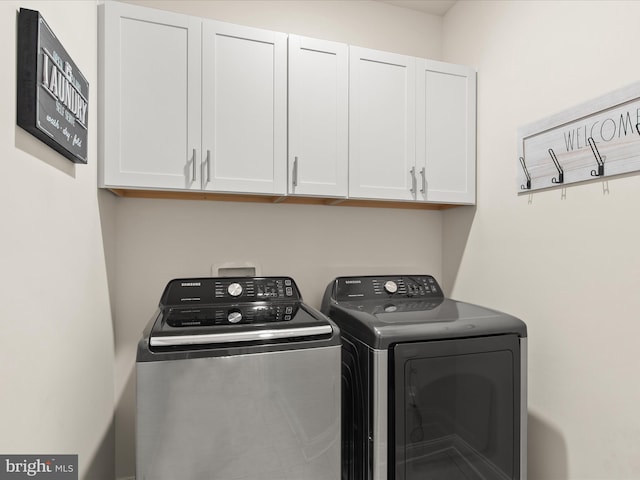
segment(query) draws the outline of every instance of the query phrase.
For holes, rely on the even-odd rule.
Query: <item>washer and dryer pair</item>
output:
[[[436,280],[430,275],[338,277],[327,286],[320,312],[304,303],[293,278],[287,277],[198,278],[172,280],[166,287],[157,310],[139,342],[137,364],[137,480],[191,479],[196,480],[459,480],[521,480],[526,479],[526,326],[518,319],[496,311],[445,298]]]

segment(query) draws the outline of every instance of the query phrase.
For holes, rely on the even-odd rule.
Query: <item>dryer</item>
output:
[[[136,478],[140,480],[334,480],[340,476],[340,340],[338,327],[318,311],[305,304],[293,279],[289,277],[178,278],[169,282],[139,344],[137,353]]]
[[[525,323],[510,315],[479,306],[446,298],[434,277],[429,275],[394,275],[383,276],[339,277],[327,286],[321,310],[340,326],[343,344],[342,359],[343,391],[342,480],[526,480],[527,360],[527,332]]]

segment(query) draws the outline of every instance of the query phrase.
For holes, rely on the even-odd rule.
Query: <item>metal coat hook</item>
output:
[[[604,175],[604,161],[599,152],[597,148],[595,140],[591,137],[589,137],[588,142],[595,157],[598,167],[597,172],[595,169],[591,171],[591,176],[596,177]]]
[[[640,123],[637,123],[636,126],[636,130],[638,133],[639,135],[640,133]]]
[[[525,163],[525,161],[523,157],[519,157],[519,159],[526,177],[526,187],[525,185],[521,185],[521,189],[524,190],[530,190],[531,188],[531,178]]]
[[[552,179],[552,183],[556,184],[560,184],[564,183],[564,172],[552,148],[551,150],[551,147],[548,151],[556,168],[558,172],[558,178],[553,177]]]

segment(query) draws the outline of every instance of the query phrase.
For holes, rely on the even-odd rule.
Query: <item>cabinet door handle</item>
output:
[[[192,160],[192,182],[196,180],[196,150],[194,147],[193,151]]]
[[[295,155],[294,160],[292,175],[292,186],[297,188],[298,184],[298,157],[296,156]]]
[[[416,191],[416,182],[415,167],[412,167],[410,171],[411,178],[412,184],[412,188],[411,186],[410,192],[415,195]]]
[[[426,170],[424,166],[420,171],[421,178],[422,182],[422,187],[420,191],[423,194],[425,194],[426,190]]]
[[[206,183],[209,183],[210,181],[210,171],[211,173],[210,164],[210,150],[207,150],[206,159],[205,158]]]

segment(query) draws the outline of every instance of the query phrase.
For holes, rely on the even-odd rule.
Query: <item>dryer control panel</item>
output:
[[[371,300],[383,298],[406,298],[439,299],[444,298],[444,294],[434,277],[430,275],[400,275],[396,276],[378,276],[338,277],[334,286],[334,299],[338,301]]]
[[[270,302],[277,301],[297,302],[303,300],[293,279],[289,277],[223,277],[221,278],[206,278],[176,279],[171,281],[165,289],[160,302],[160,307],[175,306],[223,304],[236,303]]]

